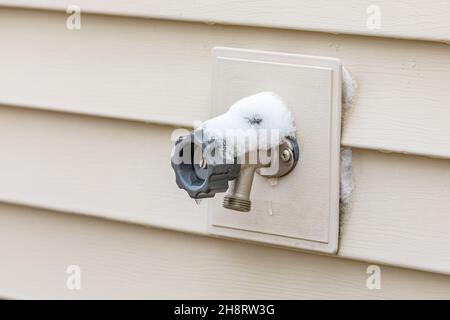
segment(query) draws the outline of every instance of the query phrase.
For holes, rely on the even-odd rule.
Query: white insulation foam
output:
[[[340,209],[343,214],[349,211],[352,201],[352,196],[354,188],[354,182],[352,172],[352,148],[341,148],[340,165]],[[342,117],[344,118],[355,102],[358,86],[356,81],[347,68],[342,67]]]
[[[351,148],[342,148],[340,156],[340,195],[341,209],[346,209],[351,203],[353,189],[352,166],[352,152]]]
[[[357,83],[354,79],[349,71],[349,70],[344,67],[342,69],[342,107],[344,111],[344,112],[349,110],[354,102],[356,97],[357,87],[358,89]]]
[[[270,92],[262,92],[242,99],[233,104],[226,113],[211,119],[202,123],[201,127],[204,137],[208,140],[214,139],[216,141],[223,142],[227,147],[227,158],[232,157],[239,157],[248,152],[255,151],[256,149],[265,150],[275,147],[282,143],[286,137],[296,137],[296,132],[294,118],[282,99],[274,93]],[[233,149],[228,147],[233,145]]]

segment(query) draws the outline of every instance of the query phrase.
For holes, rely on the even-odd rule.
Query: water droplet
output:
[[[272,201],[269,201],[269,215],[272,216],[273,216],[273,212]]]
[[[203,199],[195,199],[196,204],[199,205],[201,204],[202,200]]]
[[[278,177],[271,177],[273,178],[269,178],[268,181],[269,185],[273,187],[277,185],[278,183]]]

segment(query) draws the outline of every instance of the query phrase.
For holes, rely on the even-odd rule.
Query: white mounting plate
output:
[[[339,184],[341,109],[341,65],[339,59],[294,54],[216,47],[213,51],[214,66],[213,83],[213,117],[226,112],[233,103],[247,96],[264,91],[271,91],[281,96],[294,115],[297,127],[297,136],[300,147],[300,159],[295,169],[272,186],[266,178],[255,175],[251,194],[252,208],[247,214],[222,208],[223,194],[218,194],[208,203],[208,232],[213,235],[265,243],[271,245],[331,253],[335,253],[338,248],[339,210]]]

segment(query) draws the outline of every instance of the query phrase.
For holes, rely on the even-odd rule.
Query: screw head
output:
[[[199,165],[202,169],[206,169],[207,167],[207,161],[205,159],[201,159],[201,160],[199,164]]]
[[[291,151],[288,149],[284,149],[281,154],[281,157],[282,161],[287,162],[291,159]]]

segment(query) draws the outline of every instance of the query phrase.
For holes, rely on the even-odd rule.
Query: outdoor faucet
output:
[[[213,141],[204,141],[202,131],[198,130],[192,132],[188,135],[180,137],[176,143],[171,163],[175,172],[177,185],[188,193],[191,198],[198,199],[214,197],[216,193],[228,192],[223,201],[223,206],[228,209],[245,212],[251,211],[251,203],[250,196],[255,172],[267,178],[274,178],[284,176],[293,170],[299,160],[299,149],[296,139],[286,138],[284,142],[268,150],[259,150],[248,152],[241,158],[234,158],[229,162],[224,155],[227,146]],[[264,154],[268,158],[262,159]]]
[[[191,198],[198,199],[214,197],[216,193],[228,192],[224,199],[223,204],[224,208],[245,212],[250,211],[251,205],[250,196],[255,173],[268,178],[277,178],[285,175],[293,170],[299,159],[299,147],[297,142],[295,124],[292,114],[279,96],[271,92],[262,92],[242,99],[233,104],[226,113],[206,121],[200,127],[189,134],[181,137],[176,141],[171,163],[175,172],[177,185],[188,193]]]

